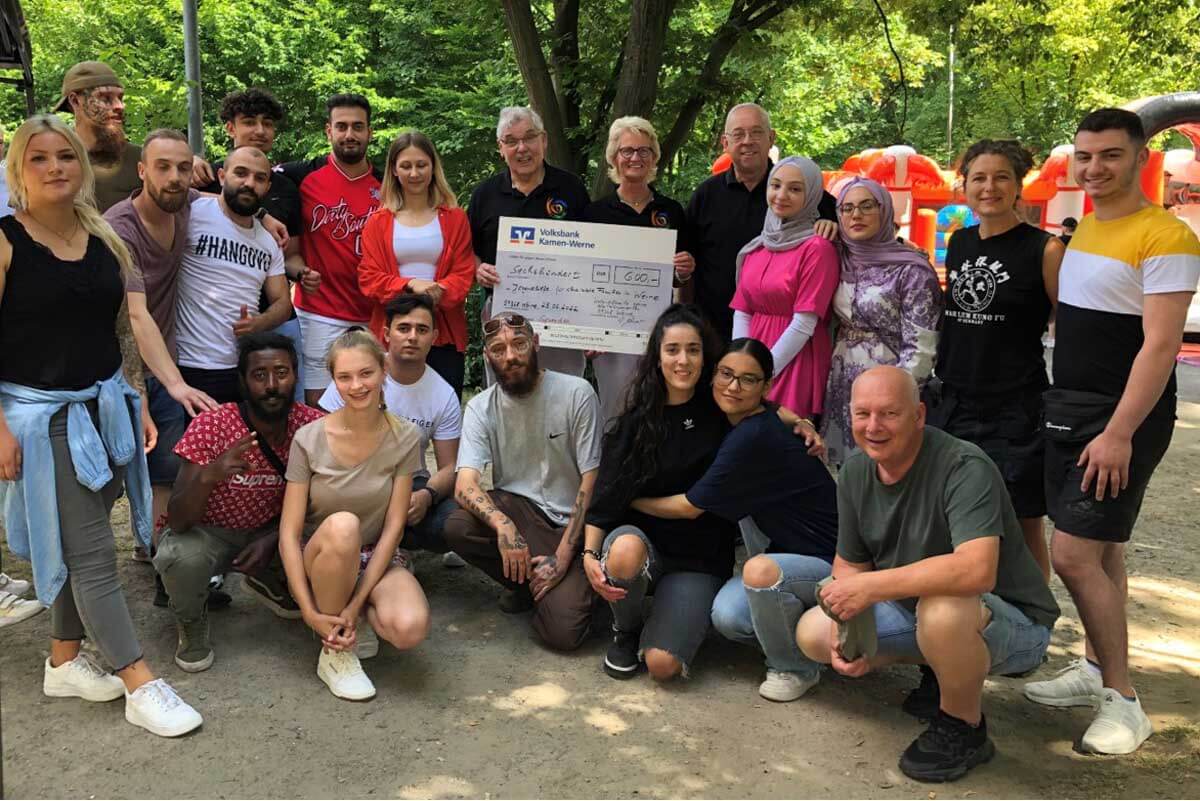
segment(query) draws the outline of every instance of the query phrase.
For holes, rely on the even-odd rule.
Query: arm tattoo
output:
[[[586,493],[581,489],[577,494],[576,500],[571,512],[570,518],[563,534],[563,541],[573,555],[581,542],[585,528],[584,506],[586,499]]]
[[[129,315],[127,298],[121,305],[116,322],[116,332],[119,342],[122,355],[123,367],[126,380],[132,387],[142,393],[147,392],[143,372],[143,364],[134,335]]]
[[[499,531],[510,526],[515,529],[514,525],[509,517],[497,509],[487,494],[480,489],[473,487],[469,487],[457,494],[458,500],[470,510],[478,519],[495,527]],[[526,547],[524,538],[518,533],[515,538],[500,534],[506,548],[513,548],[520,549]]]

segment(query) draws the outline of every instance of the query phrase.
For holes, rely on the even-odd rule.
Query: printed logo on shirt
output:
[[[381,199],[381,193],[380,188],[376,187],[371,187],[369,190],[369,195],[373,200],[380,201]]]
[[[683,420],[683,426],[684,430],[693,430],[695,426],[694,425],[694,421],[691,417]]]
[[[662,210],[657,210],[651,214],[650,219],[653,227],[668,228],[670,224],[669,216]]]
[[[986,256],[979,256],[974,262],[967,260],[959,267],[950,271],[947,278],[953,300],[964,312],[948,308],[947,315],[969,323],[979,324],[1003,320],[1005,315],[985,314],[986,310],[994,299],[998,286],[1008,281],[1011,277],[1000,261],[996,260],[990,262]]]
[[[332,240],[341,241],[353,236],[355,254],[361,256],[361,232],[367,220],[376,210],[378,206],[373,206],[360,216],[356,216],[351,213],[347,202],[343,196],[336,205],[317,204],[313,207],[310,231],[314,233],[327,226],[330,228],[328,235]]]
[[[552,197],[548,197],[545,208],[548,216],[553,219],[564,219],[568,212],[568,205],[564,200]]]
[[[202,234],[197,238],[194,253],[197,257],[214,261],[221,261],[258,270],[264,273],[268,272],[272,261],[272,254],[265,249],[246,243],[211,234]]]
[[[534,244],[535,238],[535,228],[522,226],[511,226],[510,239],[510,244],[526,244],[530,245]]]

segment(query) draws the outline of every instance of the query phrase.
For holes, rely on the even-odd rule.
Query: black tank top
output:
[[[1022,390],[1044,388],[1047,384],[1042,337],[1052,310],[1043,279],[1042,262],[1045,245],[1051,235],[1024,222],[1002,234],[981,240],[977,225],[953,233],[946,255],[947,284],[944,321],[939,343],[935,374],[954,390],[969,396],[994,396]]]
[[[33,240],[15,216],[0,217],[0,227],[13,248],[0,305],[0,380],[41,389],[78,390],[112,376],[121,365],[122,357],[116,333],[116,318],[125,293],[118,260],[99,238],[91,234],[83,259],[69,262],[57,258],[47,247]]]

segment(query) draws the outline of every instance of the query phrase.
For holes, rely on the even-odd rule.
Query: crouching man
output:
[[[821,591],[821,604],[802,615],[797,628],[797,644],[810,659],[830,665],[845,676],[860,677],[881,666],[898,662],[922,665],[922,684],[905,703],[906,712],[931,719],[929,728],[910,745],[899,760],[902,772],[919,781],[955,780],[994,755],[980,704],[985,676],[1022,674],[1037,668],[1043,660],[1059,609],[1024,539],[999,470],[978,447],[925,425],[925,410],[911,375],[895,367],[877,367],[861,375],[852,387],[851,416],[854,439],[861,449],[846,462],[838,481],[839,533],[832,582]],[[845,623],[865,613],[875,617],[877,653],[848,661],[839,648],[837,619]]]
[[[293,401],[297,372],[297,355],[291,340],[277,333],[254,333],[239,339],[237,372],[243,403],[226,403],[195,418],[174,450],[183,461],[168,504],[167,523],[153,561],[168,593],[179,636],[174,662],[187,673],[207,670],[214,662],[206,605],[209,577],[233,569],[245,574],[244,586],[280,617],[300,618],[299,609],[287,591],[277,559],[278,525],[286,483],[284,476],[293,436],[298,428],[323,416],[320,411]]]

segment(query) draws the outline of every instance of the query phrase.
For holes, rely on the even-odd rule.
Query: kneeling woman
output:
[[[633,508],[658,518],[678,520],[714,516],[730,521],[743,521],[746,546],[751,555],[740,577],[729,578],[712,604],[712,623],[725,637],[761,648],[766,658],[767,674],[759,689],[760,696],[775,701],[790,701],[800,697],[818,681],[818,666],[801,653],[793,636],[801,614],[817,603],[816,586],[830,574],[837,537],[836,485],[825,466],[774,412],[764,398],[770,392],[774,365],[770,350],[759,340],[744,338],[732,341],[716,368],[712,385],[712,397],[732,428],[709,469],[685,494],[634,500]]]
[[[279,547],[292,593],[302,611],[303,619],[323,640],[316,673],[336,697],[361,701],[375,696],[375,688],[362,669],[359,659],[374,656],[379,647],[376,634],[403,651],[422,643],[429,630],[429,608],[422,590],[399,551],[411,495],[412,475],[421,465],[417,427],[388,413],[383,407],[384,352],[375,338],[361,329],[343,333],[329,349],[328,366],[345,407],[301,428],[294,437],[287,470],[287,486],[281,517]]]

